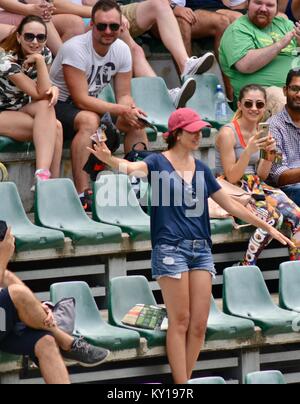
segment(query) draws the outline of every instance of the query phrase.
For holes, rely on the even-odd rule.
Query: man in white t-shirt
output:
[[[79,196],[89,195],[89,176],[82,170],[89,156],[87,149],[91,144],[91,137],[96,131],[99,126],[101,116],[108,112],[117,119],[117,125],[120,130],[125,133],[125,151],[130,151],[134,143],[143,142],[147,144],[147,137],[143,125],[139,122],[138,117],[145,114],[135,104],[131,96],[132,61],[130,49],[124,42],[118,39],[121,27],[121,11],[119,5],[114,0],[103,0],[95,5],[92,12],[92,29],[86,34],[73,38],[62,46],[54,62],[50,73],[52,82],[56,84],[60,90],[59,102],[56,107],[57,118],[63,125],[65,138],[73,140],[71,148],[74,180]],[[103,89],[114,79],[114,87],[117,104],[105,102],[97,98]]]

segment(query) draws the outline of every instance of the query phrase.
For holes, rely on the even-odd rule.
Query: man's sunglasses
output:
[[[300,92],[300,86],[294,85],[290,85],[288,88],[290,91],[296,94],[299,94]]]
[[[249,101],[245,101],[243,104],[246,109],[250,109],[253,108],[254,104],[255,104],[257,109],[260,110],[264,109],[266,105],[263,101],[256,101],[256,102],[248,100]]]
[[[115,32],[119,31],[121,27],[121,25],[116,23],[115,24],[111,24],[100,23],[96,24],[96,27],[99,32],[105,32],[109,27],[110,31]]]
[[[47,35],[45,34],[38,34],[36,35],[32,33],[25,33],[23,34],[25,42],[32,42],[36,39],[38,43],[43,43],[47,41]]]

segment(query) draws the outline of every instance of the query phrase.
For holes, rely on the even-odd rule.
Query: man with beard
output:
[[[285,109],[270,120],[270,130],[277,143],[277,151],[282,154],[282,161],[273,164],[270,177],[271,182],[278,186],[300,207],[300,119],[300,69],[294,69],[289,72],[284,90],[287,100],[287,104]]]
[[[277,0],[249,0],[249,4],[248,15],[240,18],[227,29],[221,41],[220,54],[220,61],[223,71],[229,77],[234,90],[236,100],[240,90],[243,86],[254,83],[266,87],[268,92],[268,111],[272,115],[282,110],[286,102],[282,89],[285,84],[285,80],[294,58],[293,52],[300,44],[300,23],[294,24],[285,18],[278,15],[278,4]]]

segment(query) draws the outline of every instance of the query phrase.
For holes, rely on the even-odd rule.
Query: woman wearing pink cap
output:
[[[173,113],[169,121],[169,132],[165,135],[169,151],[151,155],[142,162],[133,163],[113,157],[104,143],[97,143],[94,150],[89,149],[95,156],[111,167],[129,175],[149,178],[152,191],[151,227],[153,248],[152,263],[153,276],[161,287],[169,318],[169,327],[167,337],[167,349],[170,364],[175,384],[184,384],[190,379],[205,338],[212,288],[212,277],[216,274],[211,249],[212,245],[208,205],[208,198],[212,197],[217,203],[234,216],[264,229],[283,244],[293,245],[290,241],[271,226],[257,218],[240,204],[234,201],[222,190],[207,166],[194,158],[193,153],[199,149],[202,129],[208,126],[192,109],[180,109]]]

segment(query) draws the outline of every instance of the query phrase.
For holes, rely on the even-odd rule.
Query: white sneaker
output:
[[[198,75],[202,74],[206,72],[212,67],[215,60],[215,57],[213,53],[209,52],[207,52],[204,56],[197,58],[198,57],[193,57],[187,60],[184,71],[181,77],[182,78],[189,75]]]
[[[189,78],[183,85],[181,88],[177,88],[169,90],[169,94],[171,99],[174,104],[176,109],[183,108],[185,107],[187,103],[193,96],[196,90],[196,82],[193,78]]]

